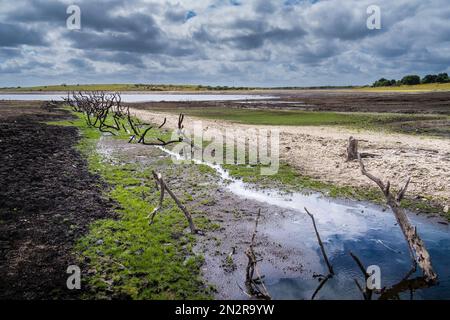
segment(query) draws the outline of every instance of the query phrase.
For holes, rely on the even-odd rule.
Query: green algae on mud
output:
[[[107,163],[96,150],[101,134],[97,129],[88,127],[80,114],[75,121],[65,121],[57,124],[79,127],[81,137],[78,148],[88,161],[90,170],[100,176],[110,187],[107,196],[118,204],[119,219],[98,220],[91,225],[89,233],[78,241],[76,248],[81,264],[86,268],[83,273],[84,284],[87,288],[85,298],[105,299],[114,298],[148,299],[211,299],[211,288],[203,282],[200,276],[200,269],[203,260],[202,256],[193,254],[192,249],[196,241],[194,237],[185,231],[188,225],[183,215],[172,201],[166,200],[163,208],[152,226],[150,226],[147,217],[158,201],[159,193],[156,189],[151,177],[151,170],[156,169],[155,166],[144,167],[131,163]],[[194,220],[200,228],[210,228],[208,220],[194,216]],[[158,159],[156,164],[167,165],[164,160]],[[126,137],[117,135],[117,140]]]

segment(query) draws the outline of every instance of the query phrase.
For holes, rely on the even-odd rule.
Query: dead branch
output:
[[[151,125],[150,127],[146,129],[142,135],[137,135],[140,136],[138,143],[141,143],[145,145],[156,146],[165,146],[176,143],[179,143],[183,141],[183,137],[179,137],[179,139],[166,141],[160,138],[157,138],[157,142],[146,142],[145,139],[146,135],[154,128]],[[178,122],[178,128],[180,131],[183,127],[182,123],[184,119],[184,115],[180,114]],[[167,120],[165,117],[162,123],[158,128],[159,129],[160,129],[166,124]]]
[[[131,117],[130,107],[126,105],[122,105],[122,101],[120,93],[106,93],[101,91],[81,92],[68,92],[67,98],[63,98],[66,104],[72,107],[72,111],[84,113],[86,122],[88,126],[97,128],[102,132],[114,135],[123,129],[127,133],[132,135],[128,143],[135,141],[142,144],[152,146],[165,146],[176,143],[182,142],[183,138],[176,139],[168,141],[158,138],[152,142],[145,141],[146,136],[154,127],[150,125],[141,135],[141,130],[142,124]],[[182,131],[183,127],[184,115],[180,114],[178,121],[178,129]],[[167,122],[165,117],[162,123],[157,129],[162,129]]]
[[[107,93],[99,91],[87,92],[80,92],[77,93],[68,91],[67,98],[63,98],[66,103],[71,106],[73,111],[84,113],[86,122],[89,126],[97,128],[102,132],[107,132],[115,135],[114,131],[119,131],[123,128],[128,131],[124,126],[125,116],[129,107],[122,106],[120,93]],[[114,124],[108,124],[107,121],[110,115],[114,121]]]
[[[363,295],[365,301],[366,300],[371,300],[372,298],[373,290],[372,290],[367,287],[367,280],[368,280],[370,276],[367,272],[366,269],[359,258],[354,254],[350,251],[350,255],[355,261],[362,273],[364,277],[365,281],[364,290],[362,287],[357,280],[358,279],[354,279],[355,282],[357,286]]]
[[[183,122],[184,120],[184,114],[180,114],[179,116],[178,123],[178,129],[181,130],[184,128]]]
[[[377,184],[383,192],[386,198],[387,203],[392,210],[406,240],[408,245],[412,261],[412,269],[413,271],[417,263],[422,270],[424,277],[428,282],[433,283],[437,281],[437,275],[433,269],[430,255],[427,250],[424,243],[418,234],[416,228],[412,226],[405,212],[401,207],[400,203],[405,194],[410,181],[410,177],[407,181],[404,186],[396,196],[393,195],[390,190],[390,183],[389,181],[385,184],[378,178],[368,172],[367,171],[362,161],[360,156],[358,157],[362,174],[364,175]]]
[[[258,261],[254,249],[256,245],[255,239],[256,239],[257,230],[261,213],[261,209],[259,209],[258,214],[256,218],[254,232],[253,232],[250,245],[245,252],[245,253],[248,258],[248,263],[246,269],[246,278],[245,285],[247,290],[247,294],[253,297],[266,300],[270,300],[271,298],[266,287],[265,286],[263,281],[263,277],[259,272],[257,265]],[[257,278],[253,277],[256,273]]]
[[[150,219],[149,224],[150,225],[152,225],[154,221],[154,219],[156,215],[162,207],[164,199],[165,192],[165,188],[163,187],[162,186],[164,182],[162,176],[160,175],[158,175],[158,179],[155,178],[155,181],[157,181],[157,187],[159,182],[160,186],[161,184],[160,193],[160,197],[158,205],[152,212],[148,217]]]
[[[357,279],[355,277],[354,281],[357,287],[363,296],[364,298],[364,300],[369,300],[366,297],[364,289],[362,287]]]
[[[328,270],[328,274],[320,281],[319,285],[314,292],[310,300],[314,300],[316,296],[328,280],[332,278],[334,275],[334,271],[326,253],[324,246],[317,228],[314,216],[309,212],[307,208],[304,208],[306,212],[310,217],[313,223],[314,228],[319,245],[321,249],[322,254],[327,266]]]
[[[160,128],[164,127],[165,123],[166,125],[167,119],[165,116],[163,123],[157,128],[162,129]]]
[[[314,300],[316,296],[320,291],[327,281],[333,277],[333,275],[331,274],[329,274],[323,278],[320,282],[319,285],[314,292],[311,298],[311,300]]]
[[[190,228],[192,234],[196,234],[200,232],[196,228],[191,215],[183,204],[179,200],[174,193],[170,190],[162,177],[162,175],[153,171],[153,176],[158,186],[159,184],[161,194],[160,196],[160,200],[158,205],[149,216],[150,218],[150,225],[152,224],[155,216],[157,212],[161,209],[164,198],[164,189],[169,194],[183,213],[188,221]]]
[[[317,239],[321,249],[322,254],[327,265],[329,272],[329,274],[334,275],[334,272],[331,264],[330,263],[327,255],[322,241],[316,225],[315,219],[313,215],[306,209],[308,208],[304,208],[306,212],[310,217],[312,220],[313,224]]]

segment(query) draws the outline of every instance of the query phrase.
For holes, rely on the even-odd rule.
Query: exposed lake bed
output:
[[[247,260],[245,252],[250,242],[257,212],[261,209],[261,220],[258,228],[255,251],[262,260],[257,264],[269,292],[274,299],[310,299],[326,269],[310,218],[305,212],[304,207],[313,213],[317,222],[317,226],[335,271],[335,276],[327,282],[316,298],[321,299],[361,299],[362,296],[354,282],[355,277],[362,283],[362,275],[349,253],[354,252],[366,266],[377,265],[381,268],[382,285],[389,287],[400,281],[410,268],[411,263],[406,243],[391,211],[384,206],[368,202],[330,196],[324,193],[307,190],[287,190],[275,184],[271,187],[265,184],[247,182],[219,166],[201,162],[189,165],[173,165],[167,151],[118,139],[104,133],[97,145],[97,151],[108,165],[122,167],[124,172],[118,175],[126,191],[152,186],[149,176],[138,183],[127,175],[140,170],[148,171],[154,168],[162,172],[168,185],[182,198],[188,209],[193,212],[194,221],[209,221],[203,235],[196,236],[193,252],[184,251],[187,265],[192,258],[204,259],[200,269],[203,280],[215,288],[214,297],[225,299],[248,299],[243,290]],[[450,274],[447,267],[450,262],[450,229],[445,219],[434,215],[430,216],[419,210],[407,214],[423,239],[432,257],[433,264],[439,277],[439,283],[433,287],[416,290],[413,295],[413,299],[449,299]],[[109,290],[120,297],[123,280],[121,275],[116,287],[110,284],[118,275],[109,260],[124,266],[128,272],[142,272],[121,258],[121,254],[104,248],[103,238],[96,236],[93,244],[95,249],[102,254],[99,274],[107,281]],[[141,120],[150,123],[158,123],[167,116],[166,128],[171,128],[179,116],[167,113],[143,111],[139,109],[133,109]],[[425,147],[426,161],[445,160],[445,155]],[[321,145],[336,131],[329,126],[317,141]],[[184,106],[196,103],[223,103],[223,101],[173,101]],[[211,126],[236,126],[228,122],[204,120]],[[188,230],[173,233],[174,241],[187,238]],[[145,245],[137,243],[136,255],[147,254]],[[132,217],[145,225],[144,232],[151,232],[142,216]],[[447,139],[435,139],[436,146],[447,146]],[[22,102],[3,101],[2,104],[13,104],[20,108]],[[410,299],[411,292],[402,293],[401,298]],[[307,128],[309,138],[316,132],[311,128]],[[148,200],[150,195],[142,193],[141,199]],[[192,118],[188,116],[185,125],[190,126]],[[394,156],[406,157],[403,151]],[[154,199],[146,205],[157,205]],[[317,153],[322,148],[310,147]],[[172,245],[164,241],[162,248]],[[332,161],[344,161],[341,156]],[[142,281],[142,288],[146,287],[144,277]],[[176,217],[182,217],[181,212],[177,211]],[[370,132],[363,133],[367,136],[374,135]],[[336,146],[345,149],[343,143]],[[165,219],[158,216],[156,221]]]
[[[315,216],[318,227],[336,274],[322,289],[317,299],[361,299],[361,295],[354,282],[354,278],[362,278],[358,267],[350,256],[350,252],[357,254],[366,265],[379,265],[382,271],[382,285],[388,287],[400,281],[409,270],[411,263],[406,243],[391,211],[385,207],[362,201],[330,198],[318,193],[304,192],[286,192],[281,190],[262,188],[257,185],[244,183],[216,165],[204,164],[215,170],[215,175],[199,175],[197,167],[202,165],[202,161],[179,168],[175,167],[164,173],[167,183],[177,190],[184,190],[193,195],[194,204],[187,203],[187,207],[199,211],[221,227],[214,230],[205,230],[205,236],[199,236],[194,251],[205,259],[202,269],[203,278],[216,289],[215,297],[221,299],[247,299],[243,291],[247,258],[244,253],[249,244],[257,212],[261,208],[262,216],[258,229],[256,250],[261,259],[259,270],[265,277],[265,283],[273,299],[309,299],[319,283],[317,275],[325,273],[326,267],[323,261],[311,221],[303,209],[307,207]],[[439,275],[439,284],[433,287],[420,290],[415,293],[414,299],[433,299],[437,297],[449,299],[450,271],[446,266],[450,263],[450,227],[440,218],[409,212],[408,215],[422,237],[433,257],[433,263]],[[156,154],[144,146],[133,146],[104,137],[99,145],[102,156],[110,162],[133,160],[145,165]],[[160,150],[167,157],[173,156],[169,150]],[[120,157],[123,147],[128,156]],[[198,187],[191,191],[193,180]],[[201,201],[197,197],[203,198],[207,193],[207,198]],[[409,297],[409,291],[404,294]]]

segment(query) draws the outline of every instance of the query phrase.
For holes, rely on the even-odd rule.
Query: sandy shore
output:
[[[324,182],[343,186],[374,187],[373,183],[360,173],[358,162],[346,162],[345,155],[349,137],[352,136],[359,140],[360,151],[376,154],[376,157],[364,160],[367,169],[374,174],[384,180],[390,180],[394,188],[400,187],[408,177],[412,178],[408,193],[414,197],[432,199],[443,206],[447,213],[450,202],[450,140],[438,138],[361,130],[353,130],[345,128],[312,126],[295,127],[291,126],[261,126],[237,124],[221,120],[209,120],[190,117],[186,117],[184,124],[186,128],[192,127],[193,123],[202,120],[204,129],[213,128],[221,128],[246,129],[253,128],[278,129],[280,133],[280,156],[281,160],[291,165],[302,174]],[[174,115],[151,111],[132,109],[133,113],[142,120],[148,122],[160,123],[163,118],[167,118],[167,127],[176,129],[178,116]]]

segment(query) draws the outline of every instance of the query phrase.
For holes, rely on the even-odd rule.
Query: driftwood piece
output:
[[[322,254],[327,266],[328,270],[328,274],[320,281],[319,285],[314,292],[310,300],[314,300],[316,296],[328,280],[332,278],[334,275],[334,271],[326,253],[325,248],[322,241],[316,225],[315,219],[313,215],[309,212],[307,208],[304,208],[306,212],[310,217],[313,223],[313,225],[318,242],[321,249]]]
[[[246,294],[252,297],[255,297],[260,299],[269,300],[271,299],[267,289],[264,284],[263,279],[258,269],[257,265],[258,261],[254,249],[256,245],[256,238],[257,230],[261,213],[261,209],[259,209],[258,214],[256,218],[254,231],[252,235],[251,242],[249,248],[244,252],[248,258],[248,263],[246,269],[246,278],[245,285],[247,290]],[[255,273],[257,277],[255,279]]]
[[[411,273],[413,273],[418,263],[427,282],[433,283],[437,281],[437,275],[433,269],[430,255],[427,250],[424,243],[417,233],[417,229],[411,224],[403,208],[401,208],[400,203],[404,196],[410,182],[410,177],[406,182],[404,186],[396,196],[391,193],[389,181],[385,184],[378,178],[366,171],[366,169],[362,161],[360,156],[358,157],[362,174],[364,175],[377,184],[385,196],[387,203],[392,210],[406,240],[408,245],[412,261],[412,269]]]
[[[191,215],[184,205],[182,204],[176,196],[169,188],[165,182],[161,174],[154,171],[152,172],[156,182],[160,189],[160,197],[158,206],[155,208],[149,216],[150,220],[150,225],[153,224],[154,219],[158,211],[161,209],[164,198],[165,190],[175,202],[179,208],[184,214],[189,224],[190,229],[192,234],[196,234],[199,233],[194,223]]]

